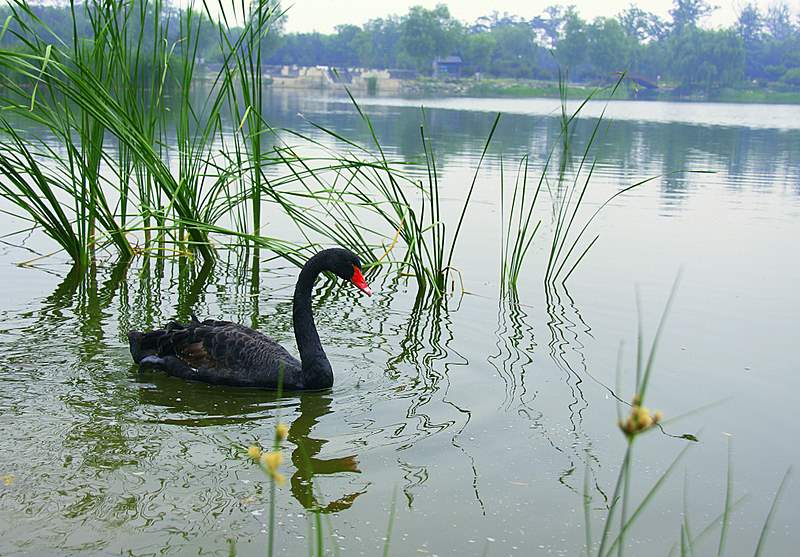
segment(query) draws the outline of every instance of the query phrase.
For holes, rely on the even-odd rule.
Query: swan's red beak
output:
[[[353,284],[358,288],[369,296],[373,295],[371,289],[365,280],[359,268],[354,266],[354,272],[352,278],[350,279]]]

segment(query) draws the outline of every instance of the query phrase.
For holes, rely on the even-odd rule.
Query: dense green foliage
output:
[[[789,88],[797,86],[800,63],[800,26],[795,23],[786,4],[775,4],[764,14],[752,3],[741,9],[736,23],[728,29],[706,29],[701,26],[703,18],[715,9],[703,0],[675,0],[669,17],[665,19],[632,6],[615,16],[585,21],[573,7],[553,6],[531,19],[494,13],[468,25],[454,19],[443,4],[431,10],[416,6],[404,15],[371,20],[361,27],[353,25],[339,26],[334,34],[306,33],[282,33],[277,36],[267,59],[268,63],[412,69],[427,75],[436,56],[458,55],[463,59],[463,75],[479,73],[489,76],[536,79],[557,79],[559,67],[568,68],[572,80],[594,82],[612,82],[616,72],[625,71],[652,81],[661,80],[685,90],[704,93],[757,80],[758,84]]]

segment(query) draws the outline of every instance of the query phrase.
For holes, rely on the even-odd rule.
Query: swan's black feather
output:
[[[163,328],[144,333],[136,331],[129,332],[129,344],[134,361],[145,367],[153,367],[175,376],[218,384],[272,388],[277,388],[281,369],[284,375],[284,389],[303,389],[303,385],[293,384],[300,376],[301,363],[279,344],[264,334],[239,324],[225,321],[207,320],[201,322],[193,317],[192,321],[186,325],[172,321]]]

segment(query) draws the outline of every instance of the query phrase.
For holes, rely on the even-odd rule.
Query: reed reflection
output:
[[[531,413],[529,402],[535,398],[535,394],[529,399],[525,382],[525,375],[533,361],[532,356],[536,347],[534,330],[526,321],[527,315],[517,296],[513,292],[501,298],[498,305],[497,324],[495,331],[497,353],[488,356],[488,362],[498,373],[504,383],[505,389],[505,395],[502,407],[507,410],[511,409],[517,400],[517,391],[521,390],[519,397],[522,412]]]
[[[549,446],[566,460],[567,464],[558,477],[558,482],[573,491],[577,491],[568,482],[576,467],[576,463],[583,460],[576,447],[587,446],[588,439],[576,434],[574,426],[570,433],[582,443],[564,443],[550,424],[554,419],[542,409],[542,403],[535,402],[540,389],[535,385],[529,386],[528,374],[534,363],[533,357],[536,347],[534,328],[528,323],[528,316],[523,306],[515,295],[511,294],[500,299],[498,306],[498,326],[495,333],[498,352],[489,358],[489,363],[493,366],[504,381],[506,392],[504,407],[507,411],[514,409],[518,415],[528,420],[532,429],[545,440]],[[574,399],[567,406],[571,418]],[[555,321],[551,315],[550,322]]]
[[[507,411],[512,411],[530,422],[530,427],[555,451],[566,461],[558,474],[557,482],[577,494],[580,488],[573,485],[575,470],[586,461],[595,466],[599,464],[593,453],[592,440],[581,428],[582,414],[588,405],[583,386],[584,378],[589,373],[584,354],[585,336],[591,336],[591,328],[587,325],[574,301],[564,287],[548,287],[546,294],[546,325],[549,338],[545,347],[548,357],[563,374],[563,382],[570,394],[564,404],[568,426],[565,432],[561,426],[554,428],[553,424],[558,422],[557,408],[546,409],[549,401],[562,399],[552,397],[536,401],[543,387],[536,383],[537,376],[530,373],[534,368],[534,355],[537,349],[536,333],[525,307],[512,292],[499,300],[495,333],[497,351],[487,359],[504,383],[505,395],[502,406]]]
[[[179,258],[178,263],[178,299],[176,307],[176,317],[178,321],[189,321],[192,313],[197,311],[197,307],[200,302],[205,300],[205,293],[212,281],[215,264],[214,260],[205,261],[199,268],[191,261],[186,258]]]
[[[135,508],[140,498],[140,494],[123,493],[104,481],[128,467],[140,463],[141,447],[128,433],[124,423],[135,405],[127,382],[118,380],[120,367],[113,365],[113,341],[106,332],[114,327],[111,309],[118,299],[125,298],[128,264],[124,261],[105,267],[94,264],[87,269],[71,268],[49,296],[43,299],[37,308],[25,315],[30,324],[13,332],[13,350],[4,351],[3,364],[8,363],[16,377],[30,379],[17,382],[15,396],[19,403],[4,409],[4,416],[14,424],[17,446],[28,482],[26,489],[13,499],[14,512],[21,516],[42,516],[43,509],[54,510],[68,521],[84,522],[90,518],[102,521],[124,520],[122,506],[129,504]],[[46,531],[54,544],[60,533],[43,524],[41,531]],[[69,420],[56,419],[59,413],[68,414]],[[70,531],[75,524],[68,522],[63,528]],[[56,478],[53,473],[54,467],[60,470]]]
[[[395,427],[392,438],[401,441],[398,451],[410,450],[419,440],[451,430],[450,445],[462,454],[472,474],[472,491],[484,515],[485,506],[480,493],[479,474],[475,458],[460,440],[472,421],[472,410],[450,393],[451,384],[450,373],[454,367],[469,366],[469,360],[451,346],[454,339],[453,324],[447,298],[428,296],[417,296],[409,317],[397,332],[401,339],[398,354],[390,358],[387,364],[387,374],[396,379],[401,378],[401,368],[410,368],[411,375],[403,386],[394,393],[396,397],[409,400],[404,421]],[[415,490],[424,485],[429,476],[427,466],[407,460],[400,463],[406,481],[403,491],[409,505],[413,503]],[[443,413],[447,417],[436,418]]]

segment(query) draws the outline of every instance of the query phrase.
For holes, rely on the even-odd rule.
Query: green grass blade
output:
[[[760,534],[756,548],[754,553],[754,557],[760,557],[764,549],[769,534],[769,530],[781,496],[790,477],[792,469],[790,466],[784,475],[782,480],[774,497]]]
[[[618,535],[612,543],[607,552],[601,555],[611,555],[613,551],[622,540],[627,532],[632,526],[666,480],[671,474],[676,466],[692,445],[686,445],[679,453],[667,469],[647,492],[642,501],[628,519],[624,523]]]
[[[395,516],[396,509],[397,489],[396,485],[393,491],[391,506],[385,539],[383,550],[383,557],[388,557]]]
[[[728,437],[728,453],[726,483],[726,492],[721,527],[720,536],[718,545],[717,556],[721,557],[724,555],[728,529],[729,525],[733,493],[733,478],[732,455],[732,442],[730,437]]]

